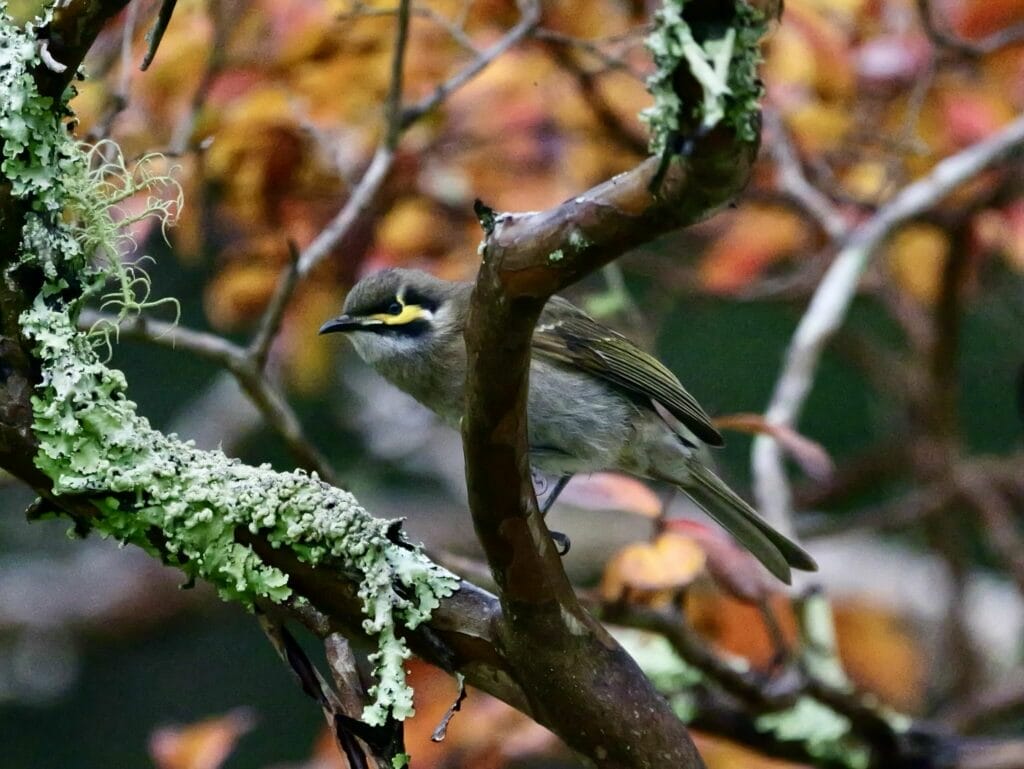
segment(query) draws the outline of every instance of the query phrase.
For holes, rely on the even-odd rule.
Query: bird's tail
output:
[[[748,504],[711,471],[698,463],[694,462],[689,464],[685,481],[669,480],[677,485],[712,518],[723,527],[742,545],[747,549],[774,575],[787,584],[791,583],[791,567],[807,571],[817,571],[817,565],[810,555],[796,544],[773,528]]]

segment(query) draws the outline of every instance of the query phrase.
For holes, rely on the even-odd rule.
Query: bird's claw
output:
[[[563,557],[568,554],[571,547],[571,542],[569,538],[566,534],[560,532],[552,531],[550,534],[559,556]]]

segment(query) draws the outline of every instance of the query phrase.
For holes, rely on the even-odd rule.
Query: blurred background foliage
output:
[[[1020,455],[1024,311],[1024,205],[1021,176],[1000,168],[984,173],[888,240],[820,374],[799,429],[833,457],[834,472],[799,477],[800,520],[834,601],[843,658],[853,679],[904,711],[1002,731],[1021,728],[1021,563],[1008,563],[980,515],[945,510],[945,533],[909,508],[928,434],[913,396],[924,353],[920,337],[935,312],[950,259],[966,259],[957,288],[962,314],[956,360],[958,457],[1010,462]],[[654,348],[714,415],[763,411],[795,323],[833,254],[833,235],[786,191],[779,173],[795,165],[848,224],[864,219],[944,157],[991,135],[1024,108],[1024,45],[973,46],[1024,25],[1020,0],[789,0],[765,47],[766,127],[756,178],[737,206],[702,225],[651,244],[577,287],[574,297],[596,315]],[[481,235],[471,205],[476,197],[498,210],[542,209],[635,165],[647,150],[637,113],[650,102],[642,83],[651,66],[642,42],[651,9],[644,0],[547,0],[540,27],[407,129],[382,188],[342,239],[296,289],[271,352],[271,374],[283,383],[310,440],[373,513],[409,517],[408,528],[434,551],[475,555],[464,506],[459,439],[372,376],[344,346],[315,334],[359,276],[388,265],[416,266],[451,279],[473,277]],[[181,300],[183,325],[249,340],[289,259],[288,241],[306,248],[345,204],[381,139],[395,21],[393,0],[181,0],[150,70],[137,71],[158,2],[133,2],[99,38],[74,101],[80,137],[117,139],[127,158],[162,151],[185,189],[186,206],[167,243],[141,225],[134,236],[157,260],[150,270],[157,293]],[[203,589],[178,590],[178,575],[108,542],[66,542],[64,523],[23,524],[26,493],[8,483],[0,527],[0,721],[5,769],[112,766],[190,769],[342,766],[315,709],[291,683],[251,619]],[[607,477],[572,485],[552,524],[574,539],[568,565],[581,585],[621,595],[686,587],[687,616],[714,645],[769,665],[774,650],[756,611],[707,580],[706,546],[648,541],[663,503],[656,491],[626,479]],[[227,374],[187,353],[123,341],[113,354],[143,412],[159,427],[252,461],[289,469],[296,462]],[[421,711],[408,731],[414,767],[577,766],[548,732],[475,692],[439,746],[428,738],[454,696],[454,685],[434,669],[412,663]],[[422,99],[515,25],[519,13],[511,0],[415,0],[404,76],[406,104]],[[749,488],[749,435],[730,431],[720,467],[737,488]],[[775,766],[722,741],[701,740],[711,768]],[[993,719],[970,710],[999,688],[1017,684],[1018,694]],[[785,632],[792,632],[785,599],[775,601]],[[1012,524],[1020,534],[1020,497],[1011,496]],[[28,15],[36,4],[25,0],[11,10]],[[887,526],[904,511],[910,524]]]

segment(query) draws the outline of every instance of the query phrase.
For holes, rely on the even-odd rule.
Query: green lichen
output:
[[[686,663],[675,651],[665,637],[655,633],[623,627],[609,628],[616,640],[635,661],[658,690],[667,695],[675,695],[686,691],[704,680],[704,675],[699,669]]]
[[[849,720],[818,701],[806,696],[800,698],[792,707],[785,710],[761,715],[755,720],[755,726],[759,731],[772,733],[781,741],[798,741],[804,744],[809,754],[823,761],[841,764],[852,769],[865,769],[870,763],[871,754],[869,748],[851,735],[851,724]]]
[[[575,229],[570,232],[568,240],[568,245],[575,253],[579,253],[592,245],[591,241],[580,231]]]
[[[32,399],[35,432],[40,448],[34,462],[52,480],[54,492],[87,498],[98,510],[89,523],[102,534],[136,545],[178,566],[191,578],[202,578],[214,584],[223,597],[251,606],[258,599],[281,601],[293,595],[286,575],[235,539],[238,532],[247,531],[276,547],[287,547],[307,563],[328,565],[358,580],[366,631],[379,639],[373,659],[379,677],[362,720],[377,725],[390,715],[400,719],[412,714],[412,697],[402,669],[410,652],[397,630],[418,625],[459,585],[457,579],[390,534],[392,523],[372,518],[352,496],[302,472],[276,473],[269,466],[249,467],[218,452],[208,452],[152,428],[127,397],[124,374],[101,363],[94,338],[76,330],[74,320],[85,293],[113,280],[112,298],[123,312],[150,304],[147,279],[135,269],[122,267],[118,246],[126,220],[116,224],[109,211],[119,200],[147,188],[159,176],[139,167],[128,171],[118,153],[102,147],[103,163],[71,138],[64,123],[69,92],[58,105],[39,95],[29,71],[38,63],[33,27],[16,27],[0,0],[0,141],[4,142],[0,169],[27,213],[18,258],[10,269],[37,269],[43,276],[44,287],[19,320],[40,364],[41,380]],[[165,220],[171,209],[153,201],[146,211]]]
[[[548,254],[548,261],[551,263],[558,263],[564,259],[564,254],[562,249],[558,249]]]
[[[764,90],[757,76],[757,67],[761,60],[759,42],[766,29],[764,15],[741,0],[735,0],[734,24],[721,30],[705,30],[698,36],[684,17],[684,8],[688,0],[666,0],[655,16],[653,30],[646,40],[657,69],[647,80],[648,89],[654,98],[654,105],[641,113],[641,118],[650,128],[650,153],[661,157],[670,149],[672,138],[680,136],[684,126],[694,121],[699,131],[707,131],[722,122],[734,129],[740,141],[751,142],[757,139],[758,103]],[[701,102],[684,106],[676,90],[675,75],[680,67],[686,67],[703,89]]]
[[[381,723],[389,712],[401,719],[412,712],[411,692],[404,682],[403,665],[410,652],[397,635],[398,626],[417,627],[458,584],[455,578],[428,560],[420,551],[393,543],[388,536],[390,522],[368,516],[353,496],[300,471],[276,473],[267,465],[252,468],[219,452],[200,451],[192,444],[154,430],[127,397],[124,375],[102,364],[88,338],[75,330],[67,313],[50,308],[41,296],[20,320],[43,366],[43,379],[33,400],[35,433],[41,445],[35,464],[52,479],[54,493],[87,495],[102,513],[92,523],[102,534],[139,546],[157,557],[163,554],[190,577],[209,580],[224,598],[251,606],[259,597],[279,602],[292,595],[286,575],[236,541],[235,530],[242,527],[275,547],[288,547],[309,564],[326,563],[358,577],[366,631],[380,640],[374,657],[380,680],[371,692],[374,700],[363,715],[367,723]]]

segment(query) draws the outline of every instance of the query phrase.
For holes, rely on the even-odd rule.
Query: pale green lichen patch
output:
[[[280,602],[291,595],[286,574],[262,562],[254,552],[236,541],[235,530],[240,527],[265,538],[274,547],[287,546],[312,565],[330,560],[334,566],[358,575],[367,631],[381,640],[375,657],[380,677],[364,719],[379,724],[389,712],[402,719],[412,712],[412,699],[402,671],[409,650],[396,634],[400,624],[412,628],[428,618],[440,599],[457,589],[457,579],[429,561],[419,550],[397,545],[388,539],[389,522],[370,517],[351,495],[302,472],[277,473],[268,466],[250,467],[217,452],[207,452],[153,429],[127,397],[124,375],[103,365],[86,337],[74,329],[67,313],[49,308],[41,296],[22,318],[22,326],[43,366],[43,378],[34,401],[35,431],[41,446],[35,464],[53,480],[54,493],[87,495],[101,511],[92,524],[102,533],[142,547],[156,556],[164,553],[189,576],[208,580],[227,598],[250,606],[257,597]]]
[[[564,259],[564,254],[561,249],[557,249],[548,255],[548,262],[554,264],[560,262]]]
[[[701,682],[704,678],[703,673],[697,668],[688,664],[677,654],[664,636],[655,633],[623,627],[609,627],[610,631],[616,640],[637,663],[659,691],[665,694],[677,694]]]
[[[575,229],[569,233],[568,243],[569,247],[577,254],[592,245],[591,241],[581,232]]]
[[[757,139],[758,102],[764,90],[757,76],[757,66],[761,59],[759,42],[767,27],[762,14],[742,0],[734,0],[735,12],[732,25],[718,30],[702,30],[699,35],[686,20],[684,10],[688,0],[666,0],[655,15],[654,28],[647,41],[657,69],[648,79],[648,89],[655,99],[654,105],[641,113],[641,118],[651,130],[650,150],[653,155],[662,155],[668,150],[672,137],[679,136],[683,126],[695,119],[697,130],[709,130],[722,122],[734,129],[741,141],[750,142]],[[702,99],[693,105],[684,105],[677,92],[675,78],[679,67],[686,67],[702,88]]]
[[[412,714],[412,693],[405,681],[403,666],[410,652],[398,633],[400,627],[416,627],[458,586],[457,578],[429,561],[420,551],[388,536],[392,523],[373,518],[348,494],[302,472],[277,473],[268,466],[252,467],[154,430],[127,397],[125,376],[101,363],[92,338],[75,330],[73,318],[82,299],[73,295],[113,279],[116,289],[111,296],[121,309],[145,307],[147,279],[121,265],[116,242],[121,236],[108,211],[121,195],[135,194],[156,178],[144,171],[125,169],[115,153],[115,164],[91,163],[84,149],[70,138],[63,121],[68,93],[58,106],[39,96],[30,72],[38,60],[33,29],[14,26],[0,0],[0,171],[10,182],[13,195],[28,209],[16,269],[39,269],[44,287],[19,320],[40,364],[41,380],[32,399],[35,435],[40,446],[35,463],[52,481],[55,494],[73,494],[90,501],[98,511],[89,524],[101,533],[138,546],[179,566],[188,576],[210,580],[224,597],[251,606],[256,599],[281,601],[293,595],[286,576],[236,539],[237,532],[246,530],[275,547],[288,547],[307,563],[328,565],[358,580],[365,630],[379,640],[373,659],[379,679],[362,719],[379,725],[390,715],[400,719]],[[168,209],[151,202],[149,213],[166,216]],[[111,187],[106,180],[112,176],[122,179]]]
[[[870,763],[871,753],[867,746],[852,736],[850,721],[816,700],[806,696],[798,699],[794,706],[785,710],[761,715],[754,722],[758,730],[772,733],[781,741],[801,741],[809,754],[823,761],[840,764],[853,769],[865,769]]]

